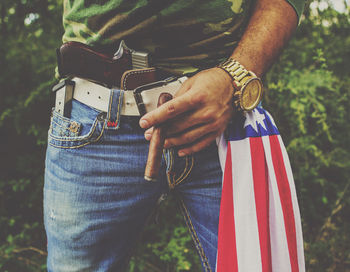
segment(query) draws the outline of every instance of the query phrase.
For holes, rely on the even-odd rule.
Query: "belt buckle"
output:
[[[55,108],[56,111],[64,116],[68,116],[67,108],[65,107],[67,103],[71,101],[73,99],[73,95],[75,84],[75,82],[71,80],[64,80],[53,87],[52,91],[56,93]]]
[[[176,77],[170,77],[164,80],[155,82],[140,86],[135,89],[134,89],[133,93],[136,103],[138,109],[140,114],[140,116],[142,116],[147,113],[145,105],[142,98],[142,92],[156,88],[161,87],[163,87],[177,79]]]

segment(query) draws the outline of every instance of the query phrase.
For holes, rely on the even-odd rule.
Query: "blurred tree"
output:
[[[297,187],[303,222],[307,271],[350,271],[350,245],[349,232],[350,228],[349,213],[350,155],[349,151],[350,141],[348,136],[350,132],[349,118],[350,110],[350,70],[346,68],[350,60],[350,26],[349,9],[344,1],[344,8],[342,12],[338,12],[333,9],[331,1],[313,1],[311,5],[307,5],[302,23],[293,39],[279,61],[267,75],[268,91],[265,98],[266,106],[277,118],[277,123],[284,138],[294,171],[295,180]]]
[[[61,1],[45,0],[28,1],[24,0],[17,1],[1,0],[0,5],[0,61],[1,65],[0,82],[0,154],[1,158],[0,185],[0,242],[0,271],[37,271],[45,266],[45,239],[42,221],[42,199],[43,167],[47,128],[52,102],[50,95],[50,88],[54,81],[55,53],[54,49],[60,44],[60,38],[62,31],[60,14],[62,5]]]

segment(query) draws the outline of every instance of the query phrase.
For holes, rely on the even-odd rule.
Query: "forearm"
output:
[[[140,126],[146,129],[152,126],[166,122],[169,127],[165,144],[166,149],[172,146],[182,146],[178,153],[181,156],[197,152],[210,144],[225,130],[233,115],[232,95],[233,91],[232,78],[222,69],[216,67],[211,69],[205,70],[186,80],[174,98],[155,110],[144,115],[140,121]],[[232,54],[233,58],[241,63],[245,68],[254,72],[259,76],[263,74],[276,58],[291,36],[297,25],[297,16],[293,8],[284,0],[258,0],[246,30],[239,44]],[[146,132],[146,139],[151,139],[151,130]]]
[[[292,35],[297,25],[297,14],[291,5],[286,0],[257,0],[254,8],[253,13],[245,32],[241,40],[231,56],[234,59],[240,62],[245,68],[254,72],[259,77],[263,75],[276,59]]]

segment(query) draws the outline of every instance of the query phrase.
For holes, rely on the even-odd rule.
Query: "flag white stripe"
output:
[[[277,272],[278,271],[288,272],[292,270],[291,269],[290,259],[285,227],[283,212],[276,178],[272,159],[270,143],[269,136],[263,136],[262,139],[264,146],[266,159],[268,170],[269,187],[270,221],[271,252],[272,270]]]
[[[295,223],[296,237],[297,247],[298,261],[299,271],[301,272],[305,272],[304,252],[302,235],[301,220],[298,202],[297,197],[292,170],[290,164],[289,158],[285,147],[283,143],[282,138],[278,134],[278,139],[281,147],[281,151],[283,155],[284,162],[287,175],[289,183],[291,194]]]
[[[234,213],[236,236],[236,242],[238,266],[238,271],[246,272],[251,271],[257,272],[262,271],[258,226],[256,212],[253,178],[252,172],[250,146],[249,137],[243,140],[230,142],[231,146],[233,187]]]

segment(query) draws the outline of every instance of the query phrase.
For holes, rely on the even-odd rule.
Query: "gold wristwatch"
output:
[[[217,66],[225,71],[232,77],[235,89],[236,89],[233,95],[233,102],[236,109],[243,111],[251,111],[257,107],[262,98],[263,88],[261,79],[256,76],[253,72],[249,71],[242,66],[239,62],[231,58],[225,61]]]

